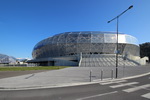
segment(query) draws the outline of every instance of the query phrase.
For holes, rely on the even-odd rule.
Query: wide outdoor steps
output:
[[[102,67],[109,66],[107,67],[111,66],[109,67],[113,66],[116,66],[116,56],[114,55],[99,55],[101,54],[98,55],[94,54],[96,55],[92,54],[94,55],[84,55],[82,56],[82,60],[80,66],[81,67]],[[136,66],[139,65],[129,60],[124,60],[123,57],[119,55],[118,58],[118,66]]]

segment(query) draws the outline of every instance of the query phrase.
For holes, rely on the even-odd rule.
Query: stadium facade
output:
[[[33,59],[27,62],[29,63],[33,63],[39,66],[67,66],[91,66],[89,67],[98,66],[115,66],[115,58],[116,50],[117,36],[116,32],[110,32],[90,31],[83,31],[79,32],[69,32],[61,33],[45,39],[36,44],[34,48],[32,53]],[[118,52],[119,56],[118,58],[119,62],[119,66],[125,65],[122,63],[125,62],[130,66],[134,66],[138,64],[144,64],[144,61],[139,57],[140,55],[140,49],[138,44],[138,40],[134,37],[130,35],[119,33],[118,36]]]

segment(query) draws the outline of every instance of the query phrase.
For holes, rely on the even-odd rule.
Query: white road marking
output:
[[[90,96],[77,99],[75,100],[83,100],[93,98],[103,96],[113,94],[117,93],[119,91],[112,91],[114,92],[110,92],[101,94]]]
[[[116,83],[126,82],[126,80],[115,80],[117,81],[113,81],[100,83],[102,85],[106,85]]]
[[[150,99],[150,93],[148,93],[141,96],[144,97],[148,99]]]
[[[137,84],[140,82],[129,82],[131,83],[126,83],[117,85],[109,86],[112,88],[117,88],[127,86]]]
[[[128,92],[128,93],[140,90],[141,89],[145,89],[149,87],[150,87],[150,84],[145,84],[147,85],[143,85],[131,88],[123,90],[124,92]]]

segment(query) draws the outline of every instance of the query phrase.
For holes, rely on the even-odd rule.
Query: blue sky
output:
[[[119,32],[123,32],[123,33],[131,35],[135,37],[139,40],[139,44],[147,42],[150,42],[150,8],[149,3],[150,5],[150,0],[0,0],[0,53],[5,54],[19,58],[32,58],[32,52],[33,48],[37,42],[41,41],[41,40],[59,33],[73,31],[116,31],[116,21],[108,24],[107,21],[111,19],[119,14],[126,9],[131,5],[135,6],[130,10],[120,17],[119,22]]]

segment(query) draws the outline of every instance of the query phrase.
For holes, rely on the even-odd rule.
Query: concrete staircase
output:
[[[106,67],[116,66],[116,56],[113,54],[93,54],[91,55],[82,55],[82,60],[80,66],[81,67],[103,67],[108,66]],[[135,66],[139,65],[129,60],[124,60],[122,56],[120,54],[118,57],[118,66]]]

